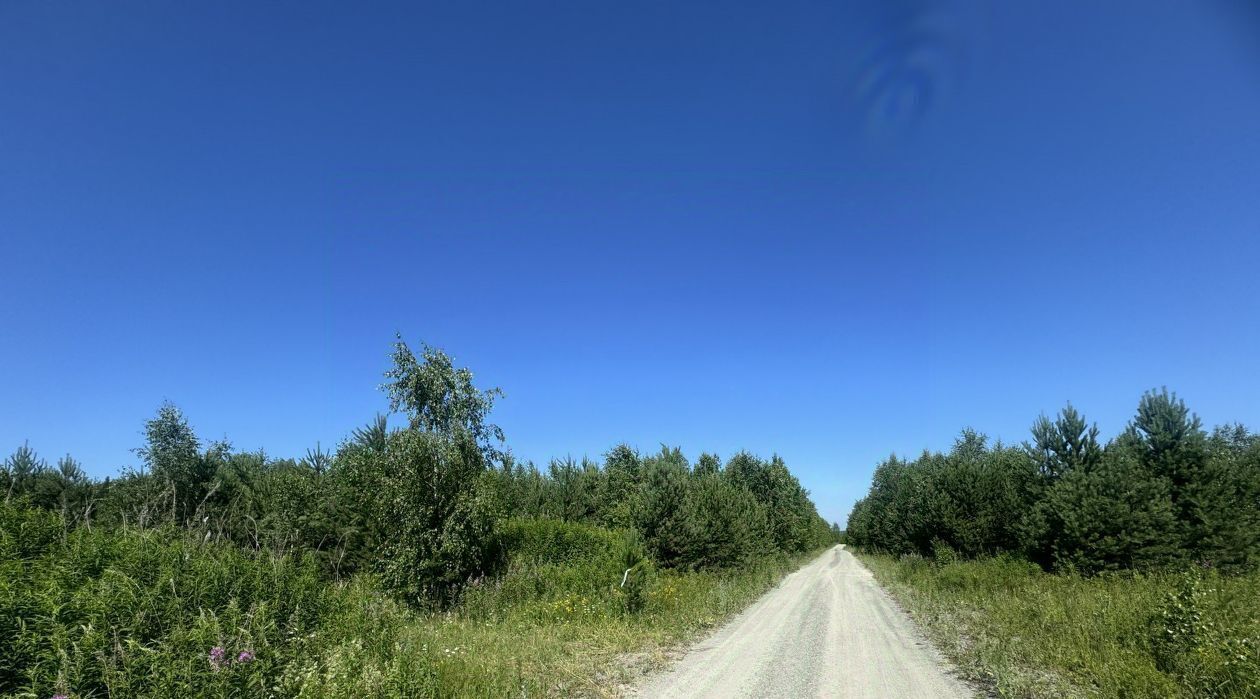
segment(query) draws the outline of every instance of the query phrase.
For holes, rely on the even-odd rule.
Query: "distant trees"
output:
[[[95,486],[84,472],[79,462],[67,455],[58,460],[53,468],[25,443],[12,454],[0,463],[0,490],[6,503],[21,498],[41,508],[60,512],[66,521],[76,525],[84,521],[91,515],[92,497]]]
[[[913,462],[892,457],[876,469],[871,495],[856,505],[846,529],[847,542],[902,553],[921,553],[927,556],[942,545],[969,557],[1016,550],[1021,546],[1019,525],[1026,512],[1036,472],[1034,462],[1023,450],[998,444],[990,447],[985,437],[972,431],[965,431],[948,454],[924,454]]]
[[[6,502],[10,501],[16,493],[21,493],[35,490],[33,483],[47,471],[47,462],[37,456],[28,443],[24,444],[5,460],[3,470]]]
[[[662,565],[695,569],[737,566],[760,555],[778,552],[793,553],[812,549],[836,541],[832,528],[820,517],[804,489],[777,456],[767,462],[741,451],[723,466],[717,455],[703,454],[693,468],[679,450],[663,447],[657,454],[644,456],[622,444],[607,452],[603,466],[592,463],[553,462],[548,475],[529,470],[513,471],[504,488],[515,501],[529,500],[535,507],[527,513],[633,529],[640,534],[653,558]]]
[[[1032,441],[1018,448],[986,445],[984,438],[967,430],[948,454],[928,454],[909,462],[893,457],[876,469],[869,495],[856,505],[848,522],[847,539],[854,544],[884,551],[932,555],[943,547],[965,556],[1009,553],[1023,556],[1049,567],[1094,571],[1164,566],[1184,560],[1226,567],[1254,566],[1260,558],[1260,441],[1240,426],[1218,429],[1209,437],[1198,420],[1176,396],[1163,389],[1142,395],[1135,417],[1123,433],[1105,446],[1098,443],[1098,430],[1069,405],[1053,420],[1042,415],[1032,426]]]

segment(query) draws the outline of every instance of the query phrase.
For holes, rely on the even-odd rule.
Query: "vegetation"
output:
[[[1034,564],[1008,556],[967,561],[940,562],[913,555],[865,554],[861,559],[962,671],[1005,697],[1260,697],[1260,574],[1226,574],[1214,569],[1112,573],[1091,576],[1047,573]]]
[[[1209,435],[1181,401],[1165,390],[1143,395],[1134,420],[1120,436],[1101,446],[1096,431],[1070,405],[1053,422],[1042,416],[1033,427],[1033,442],[1019,446],[987,445],[984,436],[966,430],[948,454],[926,453],[912,462],[892,457],[876,469],[870,494],[856,505],[847,524],[848,542],[873,551],[929,556],[942,547],[966,557],[1005,553],[1027,558],[1049,569],[1094,573],[1109,570],[1168,568],[1194,563],[1229,570],[1248,570],[1260,563],[1260,437],[1239,425],[1218,428]]]
[[[836,538],[781,459],[738,454],[725,463],[706,453],[692,466],[677,448],[646,456],[624,445],[612,448],[601,463],[556,461],[545,470],[515,461],[489,417],[498,390],[482,391],[443,352],[427,346],[417,355],[399,339],[385,386],[392,408],[406,415],[407,427],[393,430],[382,417],[357,430],[331,454],[316,449],[296,460],[234,450],[227,442],[202,443],[177,407],[165,403],[145,426],[145,443],[137,451],[142,467],[98,482],[68,456],[51,468],[26,444],[0,470],[0,696],[520,696],[610,693],[625,677],[617,660],[632,652],[649,662],[653,652],[738,610],[808,554]]]
[[[1144,394],[1130,426],[1104,446],[1096,430],[1070,405],[1053,420],[1041,416],[1032,427],[1032,441],[1018,446],[992,445],[974,431],[965,431],[948,454],[926,453],[912,462],[892,457],[876,469],[869,495],[854,507],[845,534],[846,541],[865,553],[864,560],[968,674],[992,684],[1002,696],[1260,697],[1260,437],[1237,425],[1206,432],[1184,403],[1165,390]]]

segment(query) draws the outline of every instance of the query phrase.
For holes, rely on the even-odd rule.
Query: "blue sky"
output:
[[[165,398],[184,408],[200,435],[283,456],[334,443],[387,406],[378,390],[394,332],[443,347],[507,395],[495,413],[518,457],[597,456],[614,444],[783,455],[830,519],[843,520],[881,457],[947,447],[964,425],[1017,442],[1037,414],[1072,402],[1111,435],[1127,421],[1142,391],[1167,384],[1211,424],[1236,420],[1260,428],[1260,126],[1260,15],[1238,2],[1051,3],[939,2],[583,3],[75,3],[8,2],[0,6],[0,366],[0,451],[29,442],[49,458],[69,451],[100,476],[133,462],[142,424]]]

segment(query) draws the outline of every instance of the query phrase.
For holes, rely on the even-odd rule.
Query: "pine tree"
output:
[[[1042,475],[1049,482],[1055,481],[1074,469],[1093,466],[1098,462],[1102,451],[1098,441],[1099,430],[1096,425],[1089,425],[1070,403],[1059,414],[1053,422],[1043,414],[1038,418],[1031,430],[1034,439],[1033,444],[1025,447],[1037,462]]]
[[[1198,523],[1194,554],[1204,562],[1227,568],[1246,568],[1260,563],[1260,438],[1239,425],[1226,428],[1217,428],[1207,442],[1208,460],[1201,478],[1190,485],[1188,497],[1194,509],[1194,521]]]
[[[1041,478],[1028,484],[1030,505],[1016,529],[1027,557],[1047,568],[1054,564],[1054,543],[1062,536],[1063,526],[1062,513],[1045,497],[1046,491],[1065,476],[1075,471],[1096,468],[1104,452],[1098,442],[1098,429],[1096,425],[1088,425],[1084,417],[1068,404],[1052,422],[1042,414],[1032,427],[1033,443],[1023,447],[1036,464]]]
[[[1052,543],[1056,565],[1089,573],[1107,570],[1156,567],[1180,558],[1176,535],[1178,527],[1169,480],[1160,476],[1151,476],[1132,449],[1122,447],[1107,449],[1096,465],[1071,471],[1049,489],[1047,499],[1049,508],[1061,518],[1061,526]]]
[[[1143,395],[1133,422],[1118,440],[1136,451],[1146,473],[1167,481],[1174,514],[1179,524],[1176,540],[1178,546],[1193,556],[1200,556],[1206,531],[1202,510],[1196,498],[1210,478],[1207,466],[1207,439],[1198,416],[1190,412],[1185,403],[1165,388],[1158,392],[1152,390]]]

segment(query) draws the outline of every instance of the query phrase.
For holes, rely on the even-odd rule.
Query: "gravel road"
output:
[[[735,619],[690,650],[677,664],[662,674],[650,678],[636,692],[640,697],[888,697],[892,698],[969,697],[974,693],[951,675],[941,659],[854,556],[838,545],[791,575]]]

